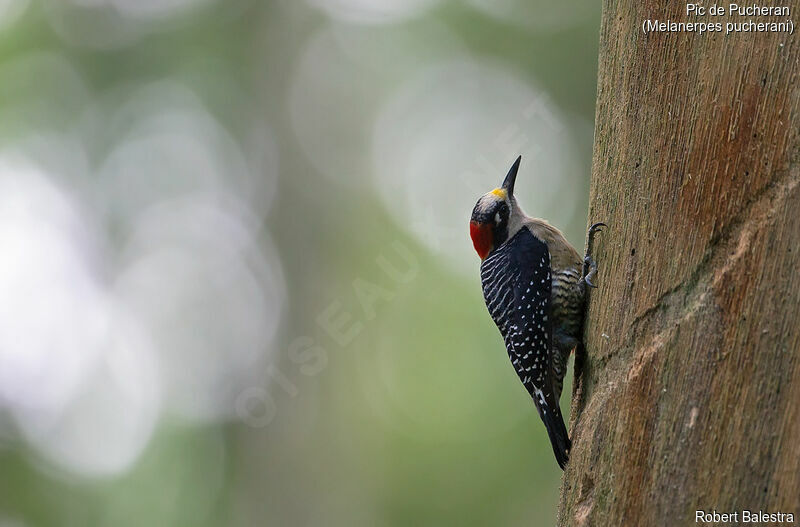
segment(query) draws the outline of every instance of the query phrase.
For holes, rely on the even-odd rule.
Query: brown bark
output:
[[[605,0],[602,23],[597,108],[589,221],[604,221],[611,227],[597,238],[594,253],[600,269],[589,304],[585,337],[587,351],[572,401],[573,449],[562,487],[559,525],[695,525],[695,510],[792,512],[800,523],[800,229],[800,50],[796,37],[784,33],[694,34],[642,34],[642,20],[716,21],[686,17],[684,3],[629,0]],[[791,16],[800,16],[800,1],[793,0]],[[723,24],[735,18],[718,17]]]

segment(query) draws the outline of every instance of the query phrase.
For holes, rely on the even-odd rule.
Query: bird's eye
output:
[[[501,217],[498,211],[495,216],[495,224],[500,224],[501,222]]]

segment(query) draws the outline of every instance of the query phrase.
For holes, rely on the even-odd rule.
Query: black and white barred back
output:
[[[551,309],[552,282],[549,251],[547,245],[529,231],[527,227],[523,227],[509,240],[489,255],[480,266],[484,297],[490,314],[503,337],[509,357],[520,379],[532,398],[547,429],[559,465],[563,468],[567,460],[570,443],[559,405],[561,379],[556,379],[556,368],[563,379],[561,353],[554,345],[553,316]]]
[[[552,291],[551,296],[553,321],[554,347],[552,362],[554,376],[553,380],[556,397],[560,397],[567,368],[567,363],[570,353],[580,343],[583,324],[583,316],[585,285],[579,268],[567,267],[562,269],[552,269]]]

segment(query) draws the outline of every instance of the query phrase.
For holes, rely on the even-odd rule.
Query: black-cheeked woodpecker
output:
[[[592,281],[597,268],[590,254],[594,235],[604,223],[593,224],[588,233],[587,253],[583,259],[558,229],[543,220],[527,216],[521,209],[514,195],[514,186],[521,159],[520,155],[510,169],[502,185],[482,196],[474,207],[470,223],[470,232],[474,247],[482,261],[480,268],[484,298],[488,309],[504,340],[508,354],[517,374],[530,395],[544,423],[559,466],[563,469],[568,461],[571,444],[559,405],[569,355],[576,347],[581,353],[586,286],[594,287]]]

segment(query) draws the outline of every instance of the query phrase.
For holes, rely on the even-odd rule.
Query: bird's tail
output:
[[[559,407],[556,404],[553,408],[549,405],[541,409],[540,414],[546,428],[557,462],[563,471],[569,458],[569,454],[571,447],[571,442]]]

